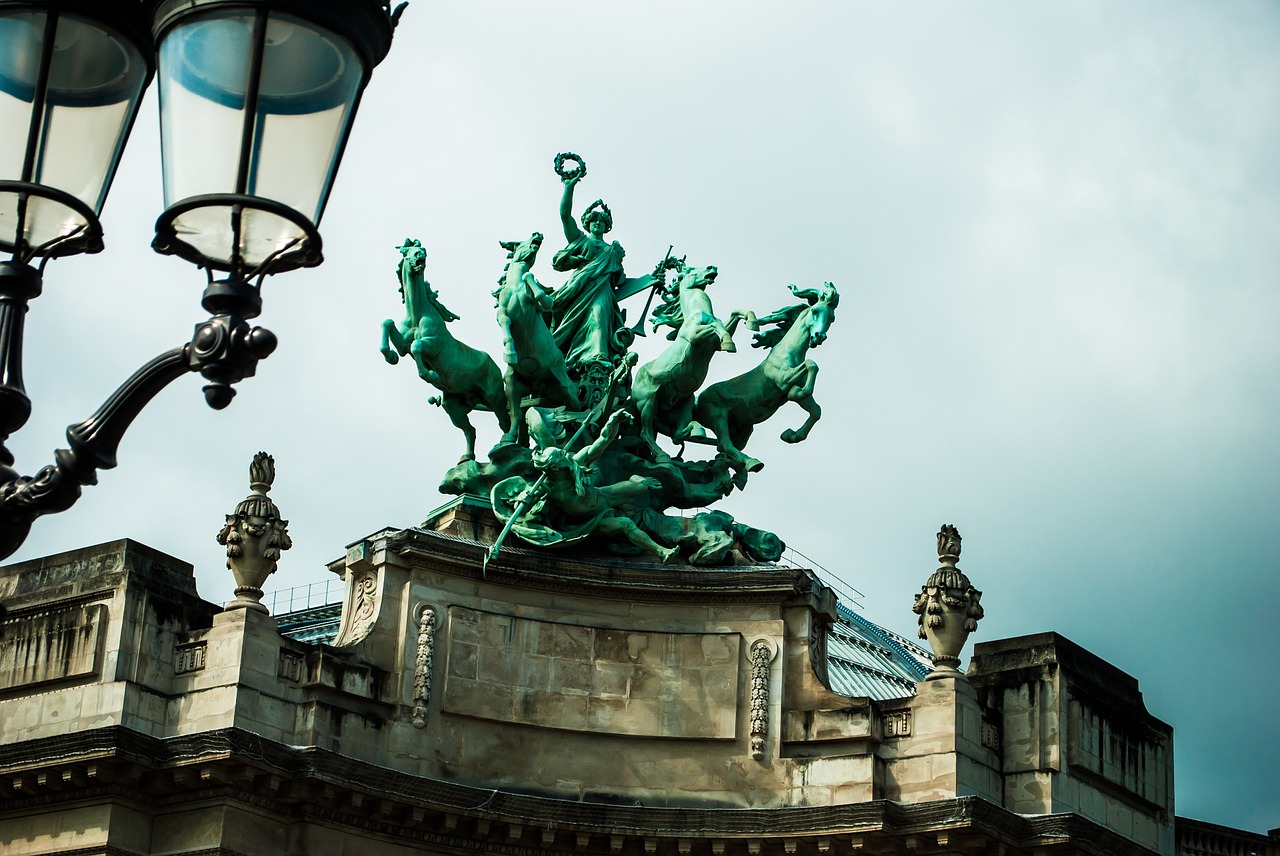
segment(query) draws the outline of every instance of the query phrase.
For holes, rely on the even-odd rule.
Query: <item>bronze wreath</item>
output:
[[[585,160],[580,156],[571,152],[563,152],[557,154],[554,161],[554,168],[557,175],[565,180],[585,177],[586,173],[586,167]],[[569,170],[565,170],[564,165],[566,160],[574,161],[577,165],[576,169]]]
[[[599,212],[596,216],[603,218],[606,224],[605,229],[606,233],[612,230],[613,222],[611,211],[608,205],[604,203],[602,199],[597,199],[585,210],[580,219],[584,229],[589,229],[590,219],[594,213]]]

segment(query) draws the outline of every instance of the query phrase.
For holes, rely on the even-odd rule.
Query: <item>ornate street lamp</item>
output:
[[[0,0],[0,248],[13,256],[0,264],[0,560],[20,547],[35,517],[68,509],[99,469],[114,467],[117,446],[129,424],[164,385],[193,370],[204,375],[206,401],[217,410],[230,403],[236,382],[254,374],[257,361],[273,352],[277,340],[270,331],[246,323],[261,312],[260,288],[266,276],[322,262],[319,223],[364,86],[388,50],[398,13],[379,0]],[[153,245],[158,252],[178,255],[206,270],[208,282],[201,304],[211,315],[187,344],[162,354],[137,371],[88,419],[67,429],[69,448],[55,452],[56,462],[31,477],[19,477],[4,440],[24,425],[31,411],[21,372],[23,322],[28,302],[41,293],[43,268],[51,258],[103,249],[98,217],[146,85],[153,75],[152,56],[158,57],[165,203]]]

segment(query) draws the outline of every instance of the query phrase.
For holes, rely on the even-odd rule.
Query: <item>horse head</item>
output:
[[[839,295],[833,283],[827,281],[819,288],[801,289],[791,284],[790,289],[795,296],[806,301],[809,305],[809,313],[808,326],[810,347],[817,347],[825,341],[829,328],[834,323],[836,310],[839,300]]]
[[[533,265],[544,238],[543,234],[535,231],[530,237],[522,242],[510,241],[501,241],[500,246],[507,251],[507,267],[514,263],[518,264],[523,263],[529,266]]]
[[[698,266],[682,265],[678,267],[679,273],[677,284],[678,290],[693,289],[700,289],[705,290],[707,286],[714,282],[718,274],[718,268],[714,265]]]
[[[406,238],[401,246],[397,248],[402,257],[397,267],[397,273],[398,290],[403,302],[407,302],[407,296],[405,290],[406,279],[421,274],[425,267],[425,261],[427,254],[419,239]]]
[[[402,256],[400,264],[400,270],[415,273],[421,272],[424,268],[427,254],[419,239],[410,239],[406,238],[404,242],[398,249]]]
[[[704,291],[717,278],[718,270],[715,265],[699,266],[690,266],[681,259],[669,263],[665,266],[678,272],[675,284],[668,288],[660,284],[661,305],[655,307],[652,316],[652,324],[655,331],[661,326],[667,326],[671,328],[666,338],[675,339],[678,330],[685,324],[687,312],[696,312],[696,307],[686,306],[691,301],[708,301],[705,295],[697,294]]]

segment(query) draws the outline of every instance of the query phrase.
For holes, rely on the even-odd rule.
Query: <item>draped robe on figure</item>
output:
[[[554,337],[570,368],[586,360],[610,360],[626,350],[615,345],[615,332],[625,325],[615,292],[626,280],[621,263],[626,252],[618,242],[607,243],[589,234],[583,234],[553,256],[553,268],[558,271],[574,271],[567,283],[554,293],[552,313]]]

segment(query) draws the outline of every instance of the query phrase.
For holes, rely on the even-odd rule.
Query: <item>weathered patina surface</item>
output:
[[[483,407],[495,413],[504,432],[510,428],[501,373],[488,355],[457,340],[446,326],[459,317],[443,305],[425,277],[426,252],[419,239],[406,239],[399,249],[401,256],[397,273],[406,316],[399,324],[389,318],[383,322],[381,352],[388,363],[395,365],[402,356],[411,355],[420,377],[441,391],[442,395],[428,400],[442,406],[452,423],[464,433],[467,445],[462,461],[474,459],[476,432],[469,420],[469,412]]]
[[[599,198],[574,220],[574,190],[587,174],[583,158],[564,152],[554,162],[562,187],[558,213],[567,244],[552,257],[552,269],[569,275],[558,287],[541,283],[533,272],[544,236],[535,230],[524,242],[500,242],[508,257],[494,294],[503,341],[504,376],[486,355],[456,341],[445,326],[457,317],[445,309],[423,275],[424,252],[419,241],[405,240],[399,274],[408,317],[399,325],[384,321],[382,352],[390,362],[411,352],[422,377],[444,392],[440,402],[467,439],[467,453],[440,483],[441,492],[486,496],[504,527],[488,555],[496,558],[509,535],[542,548],[569,548],[707,565],[778,560],[784,547],[777,535],[740,523],[724,512],[704,510],[745,483],[764,463],[742,451],[755,428],[792,400],[807,413],[806,422],[781,434],[788,444],[805,440],[822,413],[813,396],[819,368],[807,353],[825,340],[834,319],[839,294],[830,282],[816,288],[789,287],[800,302],[763,316],[736,307],[721,321],[707,291],[721,273],[715,265],[694,266],[672,256],[672,247],[648,275],[627,277],[621,243],[605,239],[614,226],[611,208]],[[754,333],[752,347],[769,349],[766,358],[747,372],[704,388],[713,356],[737,351],[732,334],[743,321]],[[653,330],[668,328],[669,346],[641,366],[632,346],[644,323],[628,328],[619,301],[647,292]],[[485,460],[475,459],[475,433],[466,416],[471,409],[489,409],[496,413],[504,435]],[[711,458],[684,460],[689,445],[715,448]],[[665,513],[671,509],[698,509],[692,516]],[[679,447],[678,454],[662,447],[662,437]]]
[[[533,395],[548,396],[556,403],[574,410],[581,409],[576,387],[568,377],[565,358],[559,349],[545,317],[552,307],[551,291],[540,284],[530,270],[543,241],[542,233],[535,232],[524,242],[502,242],[501,246],[508,251],[508,261],[495,296],[498,323],[503,332],[505,372],[504,383],[511,426],[503,437],[504,442],[517,442],[523,425],[521,403],[527,397]]]
[[[706,379],[712,357],[719,351],[736,352],[732,336],[739,322],[745,319],[753,323],[755,314],[734,311],[726,324],[715,317],[707,288],[719,276],[716,266],[694,267],[679,263],[676,287],[665,294],[663,304],[654,311],[654,330],[664,325],[673,328],[668,337],[673,342],[659,357],[638,369],[632,395],[640,417],[640,433],[651,446],[658,460],[670,460],[669,456],[655,443],[659,431],[680,444],[691,436],[695,394]]]

